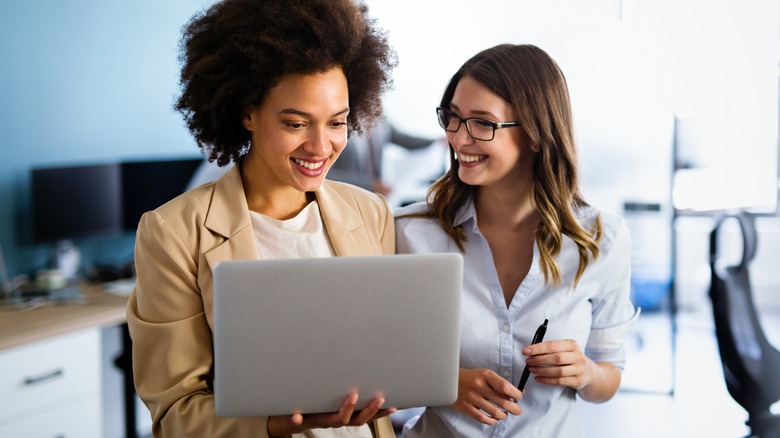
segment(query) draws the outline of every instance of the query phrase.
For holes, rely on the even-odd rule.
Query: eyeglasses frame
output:
[[[462,118],[450,109],[442,107],[436,107],[437,119],[440,126],[447,132],[456,132],[460,129],[461,125],[465,125],[468,135],[473,139],[479,141],[492,141],[495,137],[496,130],[505,128],[521,126],[522,122],[494,122],[478,117],[474,117]],[[488,124],[493,127],[492,134],[490,139],[482,139],[475,137],[472,133],[468,121],[477,120]],[[442,125],[442,121],[439,115],[439,111],[444,111],[450,114],[459,121],[458,126],[453,130],[448,129]]]

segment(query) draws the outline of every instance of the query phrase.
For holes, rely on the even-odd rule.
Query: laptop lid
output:
[[[355,390],[359,392],[358,410],[380,393],[386,400],[384,407],[402,408],[451,404],[456,400],[459,359],[460,313],[463,262],[460,254],[446,253],[330,258],[224,261],[214,268],[214,339],[215,373],[214,390],[217,416],[259,416],[338,411],[349,392]]]

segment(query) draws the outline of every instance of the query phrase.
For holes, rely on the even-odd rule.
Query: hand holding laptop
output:
[[[354,391],[345,400],[340,410],[334,413],[318,414],[305,414],[297,413],[286,416],[273,416],[269,417],[267,428],[270,436],[289,435],[299,433],[308,429],[338,427],[347,425],[352,426],[359,426],[389,415],[397,410],[395,408],[381,409],[385,399],[380,396],[375,397],[363,410],[355,411],[360,396]]]

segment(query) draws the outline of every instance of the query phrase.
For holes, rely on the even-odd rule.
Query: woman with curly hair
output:
[[[185,28],[181,44],[181,94],[176,105],[205,155],[220,165],[236,164],[218,180],[192,189],[142,217],[138,228],[135,254],[137,285],[128,302],[128,322],[132,340],[136,391],[151,411],[154,436],[255,437],[300,434],[307,436],[394,436],[382,396],[360,404],[366,406],[357,412],[358,393],[348,394],[339,412],[327,414],[290,413],[286,416],[224,418],[215,416],[213,389],[213,268],[222,260],[374,255],[394,253],[393,213],[384,198],[353,186],[325,180],[325,176],[347,142],[348,134],[372,123],[381,113],[381,95],[390,83],[390,72],[396,61],[384,35],[367,16],[367,8],[350,0],[223,0],[193,17]]]
[[[452,406],[427,408],[418,419],[407,422],[403,436],[415,437],[440,436],[523,436],[570,437],[582,435],[575,407],[576,396],[593,403],[609,400],[618,389],[624,358],[623,342],[638,315],[630,301],[630,241],[623,219],[591,208],[580,195],[571,110],[566,82],[556,63],[542,50],[532,45],[504,45],[484,50],[467,61],[449,81],[436,114],[446,134],[451,150],[451,169],[430,188],[428,200],[396,211],[397,252],[404,253],[461,252],[464,258],[464,278],[458,399]],[[545,341],[531,346],[536,328],[549,320]],[[533,377],[523,392],[517,387],[526,365]]]

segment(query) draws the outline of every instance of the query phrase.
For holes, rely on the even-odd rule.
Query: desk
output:
[[[126,309],[127,297],[109,294],[101,291],[100,285],[89,284],[82,286],[84,297],[83,303],[49,304],[40,307],[27,309],[23,308],[0,307],[0,350],[40,340],[85,328],[115,325],[120,325],[126,323]]]
[[[102,287],[98,284],[85,284],[81,286],[83,293],[83,301],[76,303],[46,303],[38,307],[29,308],[4,306],[0,308],[0,352],[19,346],[23,346],[72,332],[76,332],[83,329],[117,326],[123,326],[122,354],[113,361],[124,373],[125,430],[127,438],[136,436],[135,427],[135,393],[132,380],[131,351],[131,343],[126,327],[126,309],[127,297],[103,292]]]

